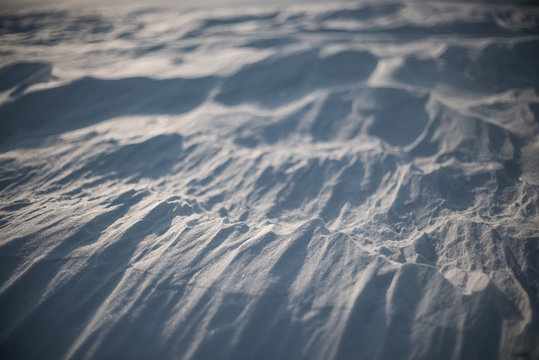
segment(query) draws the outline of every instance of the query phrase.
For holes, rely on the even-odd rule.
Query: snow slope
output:
[[[137,4],[63,4],[5,5],[0,14],[0,359],[539,359],[539,7],[526,3],[384,2],[275,4],[160,4],[150,8]]]

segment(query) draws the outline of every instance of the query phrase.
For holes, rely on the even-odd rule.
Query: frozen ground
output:
[[[65,3],[2,6],[0,22],[0,359],[539,359],[539,8],[529,4],[504,5],[439,2],[368,2],[223,5],[204,1],[181,6]]]

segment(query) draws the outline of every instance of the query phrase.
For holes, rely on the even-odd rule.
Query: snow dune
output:
[[[2,359],[539,359],[539,126],[539,7],[523,4],[389,2],[313,3],[214,6],[65,5],[32,10],[5,6],[0,15],[0,348]]]

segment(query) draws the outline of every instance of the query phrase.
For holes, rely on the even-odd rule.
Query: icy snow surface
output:
[[[539,125],[539,7],[529,4],[429,2],[240,3],[193,1],[183,5],[112,2],[24,2],[24,6],[11,1],[0,10],[0,359],[539,359]]]

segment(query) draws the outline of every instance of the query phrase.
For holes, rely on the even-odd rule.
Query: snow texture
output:
[[[530,3],[385,2],[201,3],[143,5],[139,3],[30,2],[6,4],[0,11],[0,359],[539,359],[539,7]]]

